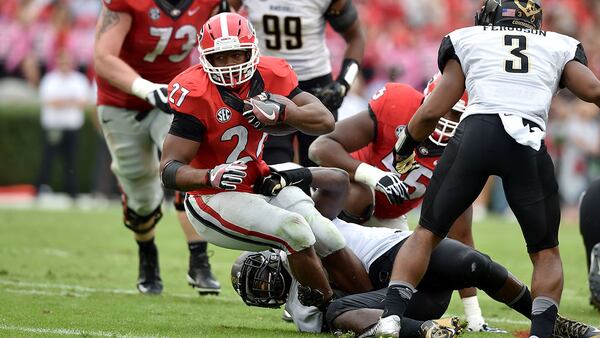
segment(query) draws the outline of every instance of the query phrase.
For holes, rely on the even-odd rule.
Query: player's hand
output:
[[[307,306],[314,306],[318,308],[323,312],[327,307],[331,301],[331,299],[327,300],[324,299],[324,294],[320,290],[298,284],[298,299],[302,305]]]
[[[170,107],[168,101],[168,94],[167,85],[160,85],[156,89],[152,91],[146,96],[146,100],[151,104],[163,112],[168,114],[172,114],[173,112]]]
[[[275,101],[272,97],[271,93],[267,92],[262,92],[262,93],[245,101],[245,110],[242,114],[252,126],[253,126],[257,129],[261,129],[265,126],[273,126],[285,120],[286,105],[282,103]]]
[[[386,197],[391,204],[399,204],[404,201],[410,199],[408,190],[408,186],[403,182],[398,174],[393,173],[389,173],[382,177],[377,183],[375,189],[385,194]]]
[[[208,171],[207,176],[207,181],[213,187],[232,191],[237,189],[237,185],[241,184],[243,180],[246,176],[247,165],[240,161],[236,161],[228,164],[223,164],[219,165]]]
[[[325,106],[331,111],[337,110],[341,105],[346,94],[348,88],[343,84],[337,81],[335,81],[324,87],[316,88],[312,94],[319,99],[323,104]]]
[[[394,152],[393,165],[397,172],[402,175],[420,167],[419,163],[415,160],[415,156],[414,152],[407,156],[399,155]]]
[[[254,186],[253,191],[258,194],[261,194],[267,196],[274,196],[278,194],[284,187],[288,186],[288,183],[284,177],[278,172],[272,170],[271,174],[259,180]]]

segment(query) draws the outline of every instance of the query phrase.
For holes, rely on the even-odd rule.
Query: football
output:
[[[298,130],[294,127],[285,123],[281,123],[273,126],[266,126],[261,130],[271,135],[278,136],[283,136],[288,135],[297,131]],[[288,98],[282,95],[271,93],[270,95],[270,99],[279,103],[285,104],[287,108],[288,107],[297,105],[294,102]]]

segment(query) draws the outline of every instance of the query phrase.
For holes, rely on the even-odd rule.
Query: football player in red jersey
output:
[[[368,106],[368,110],[336,123],[336,127],[333,133],[319,137],[311,147],[310,154],[313,160],[323,166],[337,167],[346,170],[350,175],[352,182],[344,209],[339,217],[354,223],[408,230],[408,226],[405,214],[420,204],[436,165],[450,137],[454,134],[460,115],[466,109],[467,99],[466,93],[439,123],[434,133],[417,147],[413,167],[405,173],[398,173],[393,165],[393,147],[399,133],[407,124],[418,108],[435,87],[440,77],[439,72],[431,79],[423,94],[408,85],[397,83],[388,83],[372,97]],[[460,293],[469,323],[469,329],[475,331],[499,331],[488,326],[483,319],[476,295],[476,288],[462,289]],[[471,231],[471,210],[469,209],[456,222],[448,236],[473,247],[474,243]],[[406,197],[395,193],[404,190],[408,191]],[[404,188],[394,189],[395,184]]]
[[[94,58],[98,89],[98,113],[104,135],[112,157],[112,169],[118,179],[122,190],[124,219],[125,226],[132,230],[139,247],[139,273],[137,288],[142,293],[156,294],[162,291],[157,249],[154,243],[154,228],[162,215],[160,207],[163,199],[163,190],[158,174],[158,152],[161,148],[172,119],[166,100],[166,84],[179,73],[191,65],[190,52],[195,46],[197,33],[204,22],[213,14],[217,13],[220,4],[219,0],[104,0],[101,14],[97,25]],[[190,249],[188,281],[200,294],[220,292],[220,285],[211,272],[206,251],[206,241],[193,230],[180,204],[178,215]]]
[[[168,99],[171,107],[176,113],[170,130],[165,140],[161,162],[161,177],[165,186],[188,192],[185,202],[186,212],[195,229],[211,243],[227,248],[251,251],[259,251],[271,247],[287,251],[292,272],[301,284],[309,288],[304,299],[306,304],[325,305],[333,294],[322,267],[328,271],[330,279],[345,292],[360,292],[372,288],[365,270],[355,255],[347,248],[341,234],[330,221],[319,213],[311,199],[300,187],[309,185],[312,177],[310,170],[303,168],[280,174],[271,171],[261,157],[267,135],[261,129],[265,126],[276,126],[282,123],[290,125],[306,133],[317,135],[330,132],[334,126],[333,116],[317,98],[299,89],[296,75],[285,60],[271,57],[260,57],[255,33],[251,24],[243,17],[234,13],[222,13],[208,20],[199,35],[201,64],[191,67],[176,77],[169,85]],[[281,183],[273,187],[271,197],[254,193],[255,186],[267,175],[275,175]],[[271,94],[283,95],[293,101],[286,104],[274,100]]]

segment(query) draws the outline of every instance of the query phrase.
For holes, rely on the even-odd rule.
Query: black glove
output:
[[[410,199],[408,190],[408,186],[403,182],[398,174],[390,173],[385,176],[381,178],[378,182],[375,189],[385,194],[388,201],[392,204],[399,204],[405,200]]]
[[[331,111],[337,110],[340,107],[347,92],[348,88],[338,81],[335,81],[324,87],[320,87],[315,89],[313,94]]]
[[[305,286],[298,284],[298,299],[302,305],[307,306],[315,306],[320,310],[324,312],[333,299],[332,298],[325,300],[324,295],[321,291],[316,289],[312,289],[311,287]]]
[[[168,100],[168,91],[166,86],[162,86],[152,91],[147,95],[146,99],[149,103],[158,108],[163,112],[168,114],[172,114],[173,112],[169,105]]]
[[[285,186],[298,186],[303,190],[309,187],[312,181],[312,174],[308,168],[301,168],[279,171],[271,167],[270,168],[271,172],[269,176],[264,177],[254,184],[253,192],[267,196],[276,196]]]

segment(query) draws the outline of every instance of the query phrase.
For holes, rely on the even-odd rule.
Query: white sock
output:
[[[482,317],[482,313],[479,305],[477,296],[473,296],[467,297],[461,299],[463,305],[466,318],[468,322],[468,329],[472,331],[480,331],[482,326],[485,322],[484,318]]]

